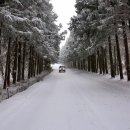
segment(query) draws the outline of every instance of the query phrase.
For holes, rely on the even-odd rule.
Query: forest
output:
[[[29,1],[21,0],[2,0],[0,3],[0,94],[2,93],[1,90],[7,90],[11,86],[16,86],[19,84],[27,82],[33,78],[37,77],[43,74],[51,72],[51,64],[58,62],[59,60],[68,67],[95,73],[103,74],[110,74],[112,79],[118,76],[122,79],[127,76],[127,81],[130,81],[130,14],[130,0],[76,0],[75,7],[76,11],[76,15],[71,18],[69,24],[70,35],[65,44],[60,51],[59,46],[61,42],[65,37],[66,31],[62,31],[62,24],[58,24],[56,23],[58,16],[53,10],[53,6],[50,2],[50,0],[27,0]],[[35,82],[39,81],[37,79]]]
[[[0,0],[0,130],[130,130],[130,0],[49,0]],[[68,28],[64,28],[66,24]]]
[[[62,62],[66,64],[70,67],[88,71],[88,72],[92,72],[102,74],[110,74],[112,78],[114,78],[119,75],[121,80],[122,79],[123,79],[125,74],[126,76],[128,81],[130,81],[130,0],[76,0],[75,8],[76,10],[76,16],[73,16],[69,24],[69,29],[71,33],[67,41],[60,54],[60,58]]]
[[[61,24],[57,25],[56,22],[58,15],[53,11],[53,7],[49,0],[26,0],[28,1],[22,0],[1,0],[0,3],[0,80],[0,88],[7,89],[5,88],[9,87],[14,84],[14,85],[18,82],[23,82],[26,80],[36,76],[40,74],[44,71],[49,71],[51,70],[50,65],[52,63],[57,62],[59,53],[59,47],[60,41],[64,38],[63,33],[59,33],[60,29],[61,31],[62,26]]]

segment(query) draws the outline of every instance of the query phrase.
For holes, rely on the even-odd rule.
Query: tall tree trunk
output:
[[[78,69],[80,69],[80,65],[79,60],[78,58]]]
[[[30,46],[29,58],[28,69],[28,79],[32,78],[31,77],[31,56],[32,52],[30,51],[32,51],[32,47]]]
[[[85,69],[87,72],[87,66],[88,68],[87,63],[87,59],[85,59]]]
[[[102,69],[101,56],[99,49],[98,51],[98,57],[99,69],[101,75],[102,73]]]
[[[39,54],[37,52],[37,76],[39,73]],[[44,68],[45,70],[45,65]]]
[[[91,58],[89,54],[88,59],[88,72],[92,71],[91,70]]]
[[[36,72],[38,76],[38,70],[39,66],[38,68],[39,64],[39,56],[37,52],[36,65],[37,63],[36,68]],[[44,67],[44,69],[45,69],[45,68]]]
[[[91,54],[91,67],[92,65],[91,69],[92,67],[92,72],[96,72],[96,58],[94,53],[92,56]]]
[[[83,70],[85,70],[85,59],[83,59]]]
[[[11,60],[10,62],[11,50],[11,37],[9,38],[8,51],[8,68],[7,81],[7,85],[10,86],[10,69],[11,71],[10,66],[11,62],[10,64]]]
[[[81,70],[83,70],[83,59],[80,60],[81,66]]]
[[[3,89],[6,89],[7,85],[7,81],[8,69],[8,50],[7,53],[6,64],[5,71],[5,75],[4,82]]]
[[[98,65],[97,54],[96,52],[95,55],[95,72],[97,73],[98,72],[98,68],[96,67],[98,67],[97,63]]]
[[[104,58],[105,60],[104,55],[104,49],[105,48],[101,47],[101,62],[103,74],[105,74],[105,65]]]
[[[18,51],[18,38],[16,38],[15,45],[14,59],[13,68],[13,84],[17,83],[16,82],[17,76],[17,65]]]
[[[114,65],[115,71],[115,75],[117,75],[117,60],[116,51],[116,47],[114,45]]]
[[[1,23],[0,28],[0,55],[1,57],[2,47],[1,43],[2,41],[1,42],[2,38],[2,24],[4,23]],[[0,70],[2,74],[2,77],[4,75],[3,68],[2,59],[0,57]]]
[[[125,78],[123,76],[123,72],[121,58],[120,49],[119,40],[117,32],[117,30],[115,30],[115,34],[116,44],[117,58],[119,67],[120,79],[121,79]]]
[[[36,61],[35,53],[36,53],[34,49],[33,51],[33,75],[35,78],[35,59]]]
[[[39,58],[39,75],[41,72],[41,55]],[[47,69],[47,63],[46,65],[46,71]],[[71,63],[70,61],[70,65],[71,67]]]
[[[7,55],[6,62],[5,75],[4,84],[3,88],[6,89],[7,86],[10,86],[10,55],[11,41],[11,36],[9,39],[8,46]]]
[[[21,42],[19,42],[18,47],[18,68],[17,81],[19,82],[21,79]]]
[[[42,57],[41,58],[42,63],[41,66],[41,72],[43,72],[43,65],[44,61]]]
[[[130,61],[129,56],[129,52],[128,43],[126,30],[126,26],[124,21],[122,22],[123,30],[123,36],[125,49],[125,55],[126,65],[127,79],[129,82],[130,80],[130,63],[129,59]]]
[[[34,52],[34,47],[32,45],[31,50],[31,77],[35,76],[34,75],[34,56],[35,50]]]
[[[23,49],[23,60],[22,64],[23,62],[22,69],[22,80],[26,79],[25,78],[24,76],[25,68],[25,63],[26,51],[26,42],[24,42]]]
[[[109,35],[108,39],[109,47],[109,54],[110,62],[111,76],[113,78],[115,78],[115,73],[113,61],[112,50],[112,49],[111,45],[112,47],[111,42],[111,37]]]
[[[40,73],[40,55],[38,55],[38,76]],[[46,62],[45,64],[45,71],[46,69]]]
[[[91,71],[94,72],[94,55],[91,55]]]
[[[97,65],[97,57],[95,52],[94,57],[94,63],[95,73],[97,73],[97,67],[96,69]]]
[[[98,74],[99,66],[99,53],[98,55],[99,51],[98,49],[96,54],[97,56],[97,60],[96,61],[97,63],[96,68]]]
[[[33,45],[31,48],[31,60],[30,73],[31,77],[33,77]]]
[[[37,75],[37,53],[36,51],[35,58],[36,56],[35,65],[35,75]]]
[[[105,70],[106,74],[108,74],[108,70],[107,59],[107,51],[108,50],[104,49],[104,58],[105,66]]]
[[[37,62],[37,53],[35,51],[35,55],[34,68],[34,76],[36,76],[36,72]]]

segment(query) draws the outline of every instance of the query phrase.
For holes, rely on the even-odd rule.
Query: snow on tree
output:
[[[68,48],[70,49],[69,51],[67,47],[67,54],[69,58],[65,58],[65,61],[69,64],[78,68],[83,69],[85,65],[88,70],[88,71],[97,72],[99,71],[102,74],[108,73],[108,64],[110,67],[110,72],[112,77],[115,77],[116,73],[120,73],[120,78],[123,79],[123,74],[122,63],[123,65],[121,58],[123,58],[124,53],[120,50],[121,46],[124,50],[125,54],[125,61],[126,71],[128,79],[129,82],[130,80],[130,61],[129,54],[128,37],[127,35],[129,26],[128,21],[130,21],[130,15],[129,17],[130,10],[129,1],[123,0],[118,1],[116,0],[106,0],[108,1],[100,0],[76,0],[76,4],[75,6],[77,15],[71,18],[69,30],[73,33],[74,37],[74,41],[75,47]],[[72,58],[75,52],[71,51],[73,50],[78,50],[78,57],[74,58]],[[122,43],[121,45],[120,45],[119,41],[120,42],[124,43],[124,48]],[[109,55],[109,61],[107,58]]]
[[[1,55],[3,51],[6,58],[6,63],[3,63],[2,67],[2,69],[4,65],[6,66],[5,70],[4,79],[4,88],[6,88],[6,86],[10,86],[10,74],[12,74],[13,79],[13,83],[20,82],[18,81],[24,80],[25,76],[25,68],[28,72],[28,78],[30,78],[40,73],[45,69],[47,68],[48,64],[50,61],[55,62],[57,61],[59,53],[59,46],[60,42],[62,39],[61,35],[59,34],[60,28],[55,22],[57,18],[57,16],[53,11],[53,7],[49,0],[34,0],[36,1],[30,0],[27,1],[23,0],[14,0],[10,1],[5,1],[1,3],[0,4],[0,17],[0,41]],[[43,57],[47,55],[47,59]]]

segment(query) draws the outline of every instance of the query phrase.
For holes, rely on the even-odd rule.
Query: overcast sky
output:
[[[62,23],[64,31],[65,30],[67,30],[68,26],[67,24],[69,23],[70,19],[74,14],[75,16],[75,9],[74,4],[75,6],[75,0],[51,0],[51,4],[52,3],[54,8],[54,12],[58,15],[58,21],[57,19],[58,23]],[[64,40],[61,45],[62,46],[65,42]]]

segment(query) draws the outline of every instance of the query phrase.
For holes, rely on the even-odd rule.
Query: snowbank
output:
[[[52,69],[55,69],[53,70],[59,69],[59,66],[63,65],[61,64],[53,64],[51,65]]]

